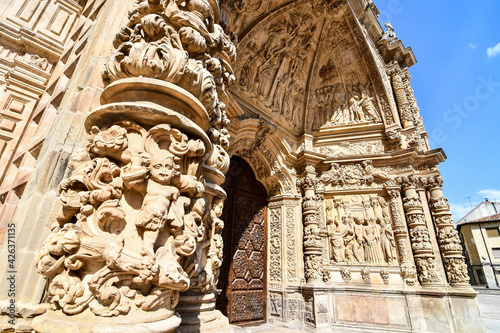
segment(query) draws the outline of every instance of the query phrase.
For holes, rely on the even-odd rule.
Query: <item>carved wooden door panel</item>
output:
[[[266,236],[267,194],[263,186],[256,180],[252,171],[248,164],[240,158],[232,157],[230,168],[226,176],[226,181],[223,186],[228,195],[224,205],[223,219],[225,226],[223,231],[224,247],[224,257],[219,280],[218,288],[222,291],[218,299],[218,309],[228,316],[230,323],[238,325],[248,325],[264,321],[266,308],[265,282],[266,252]]]

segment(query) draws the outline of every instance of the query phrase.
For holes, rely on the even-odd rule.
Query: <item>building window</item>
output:
[[[476,273],[478,278],[478,283],[479,285],[483,285],[487,284],[484,273],[482,269],[476,269]]]
[[[492,248],[493,256],[494,254],[495,259],[500,259],[500,248]]]
[[[489,228],[485,228],[486,230],[487,235],[489,238],[498,237],[500,236],[498,227],[493,227]]]

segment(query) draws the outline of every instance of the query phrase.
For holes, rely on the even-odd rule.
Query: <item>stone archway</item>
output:
[[[267,193],[263,185],[257,181],[251,167],[242,158],[235,156],[231,158],[230,168],[226,176],[226,181],[223,186],[228,196],[226,200],[223,215],[225,227],[223,231],[224,247],[224,260],[220,273],[218,288],[222,290],[217,301],[218,309],[229,318],[230,323],[238,325],[246,325],[259,323],[265,321],[266,315],[266,296],[265,292],[266,276],[266,245]]]

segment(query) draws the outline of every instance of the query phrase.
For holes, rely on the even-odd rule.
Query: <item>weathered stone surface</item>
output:
[[[125,332],[229,332],[228,307],[215,309],[219,275],[230,272],[234,288],[256,297],[231,298],[229,319],[250,325],[255,318],[294,328],[323,329],[335,328],[427,331],[482,330],[462,253],[443,190],[438,166],[446,159],[443,151],[430,149],[407,69],[416,62],[410,49],[404,47],[389,22],[381,28],[374,3],[363,0],[289,0],[258,1],[207,0],[71,1],[49,1],[43,8],[35,0],[0,7],[14,18],[0,20],[0,51],[8,71],[2,71],[0,163],[5,170],[0,179],[1,229],[11,222],[16,226],[19,311],[15,325],[2,323],[4,330],[30,330],[31,320],[36,331]],[[245,160],[255,177],[246,175],[237,191],[223,191],[227,171],[236,173],[227,179],[239,179],[238,167],[228,168],[233,155]],[[231,228],[235,252],[223,254],[222,229],[230,224]],[[223,204],[228,194],[237,207],[229,214]],[[32,262],[48,282],[44,295],[44,282],[32,268]],[[256,207],[256,193],[266,196]],[[7,259],[6,244],[0,254]],[[1,262],[0,269],[6,272],[7,263]],[[38,308],[43,293],[45,306]]]

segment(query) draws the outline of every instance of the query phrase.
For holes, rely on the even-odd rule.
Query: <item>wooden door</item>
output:
[[[229,318],[230,323],[238,325],[249,325],[264,322],[266,313],[265,277],[266,257],[266,236],[267,194],[265,189],[256,179],[250,166],[241,158],[233,157],[223,187],[228,196],[225,202],[222,218],[226,226],[223,231],[224,247],[224,256],[219,279],[218,288],[222,291],[217,300],[217,308]]]

